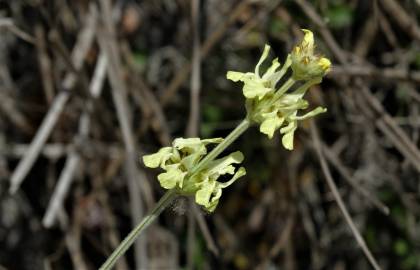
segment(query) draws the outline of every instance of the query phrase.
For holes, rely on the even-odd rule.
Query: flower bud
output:
[[[291,56],[292,63],[291,66],[293,73],[292,77],[296,80],[303,80],[307,81],[318,77],[321,78],[330,71],[331,63],[327,58],[319,56],[314,53],[315,48],[313,34],[310,30],[302,29],[304,33],[304,37],[301,43],[296,46],[292,51]]]

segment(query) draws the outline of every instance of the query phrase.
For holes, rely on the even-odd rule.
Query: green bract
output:
[[[224,140],[220,138],[206,139],[202,140],[198,138],[180,138],[175,139],[171,147],[163,147],[156,153],[143,156],[143,161],[146,166],[152,168],[161,167],[165,172],[159,174],[158,179],[161,186],[166,189],[175,189],[178,194],[185,195],[194,195],[197,204],[202,205],[207,211],[212,212],[216,208],[222,193],[222,189],[228,186],[246,173],[245,169],[242,167],[235,171],[235,167],[231,164],[240,164],[243,160],[243,154],[239,151],[232,153],[225,157],[211,161],[198,171],[192,174],[190,173],[193,169],[202,159],[207,153],[206,145],[211,143],[216,144],[220,143]],[[218,182],[219,177],[226,174],[233,175],[231,179],[226,182]]]
[[[305,34],[304,38],[300,44],[295,47],[292,53],[288,55],[285,62],[282,67],[277,58],[272,61],[272,64],[262,76],[260,76],[260,66],[268,56],[270,47],[266,44],[262,55],[257,64],[254,72],[243,73],[234,71],[228,71],[227,78],[235,82],[240,81],[244,83],[243,90],[243,94],[246,99],[247,117],[254,122],[260,124],[260,131],[265,134],[271,139],[277,129],[283,135],[282,143],[285,148],[289,150],[293,150],[293,143],[294,133],[298,126],[297,122],[316,115],[325,112],[325,108],[319,107],[301,116],[297,115],[298,111],[308,108],[308,103],[303,97],[306,92],[312,85],[319,84],[325,74],[329,71],[331,63],[327,58],[320,57],[314,54],[314,45],[313,34],[308,30],[303,30]],[[285,80],[283,84],[277,88],[277,83],[284,77],[290,66],[292,70],[290,78]],[[296,84],[299,86],[294,90],[289,90]]]

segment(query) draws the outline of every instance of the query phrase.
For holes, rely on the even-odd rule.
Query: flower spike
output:
[[[248,118],[252,121],[260,124],[260,132],[267,135],[271,139],[274,135],[275,131],[279,130],[282,135],[282,143],[285,148],[289,150],[293,150],[293,145],[294,133],[298,126],[297,122],[327,111],[326,109],[319,107],[312,111],[301,116],[297,115],[298,111],[308,108],[308,103],[303,97],[310,87],[321,82],[323,77],[328,73],[331,67],[331,63],[329,59],[315,54],[315,43],[313,33],[303,28],[304,36],[300,44],[296,45],[287,58],[282,67],[276,58],[273,60],[271,65],[261,77],[260,74],[260,66],[267,59],[270,47],[266,44],[264,50],[257,64],[254,73],[249,72],[245,73],[233,71],[228,71],[227,78],[235,82],[240,81],[244,83],[243,88],[243,93],[246,99],[246,107],[248,114]],[[281,86],[277,88],[277,84],[287,73],[290,66],[291,68],[291,77],[284,82]],[[300,84],[295,90],[291,90],[295,84]]]
[[[194,195],[196,202],[209,212],[214,211],[222,194],[222,189],[230,185],[240,177],[246,174],[246,170],[242,167],[237,170],[233,165],[241,163],[244,158],[242,153],[238,151],[231,154],[225,157],[214,160],[210,162],[199,171],[191,173],[193,169],[204,157],[207,153],[207,144],[218,144],[222,142],[222,138],[205,139],[195,138],[178,138],[173,141],[172,147],[164,147],[156,153],[143,156],[143,161],[146,166],[152,168],[160,167],[165,171],[159,174],[157,178],[161,186],[165,189],[172,189],[181,195]],[[218,182],[219,177],[227,174],[234,175],[228,182]]]

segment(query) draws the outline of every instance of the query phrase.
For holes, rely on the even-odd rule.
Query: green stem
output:
[[[280,88],[274,95],[274,96],[271,103],[275,103],[283,94],[289,90],[289,88],[293,86],[296,81],[292,78],[289,78]]]
[[[145,228],[151,224],[172,201],[176,195],[176,189],[168,190],[152,210],[150,214],[143,218],[143,219],[129,234],[120,244],[101,267],[100,270],[110,270],[114,266],[117,261],[127,250],[134,242],[139,235],[143,232]],[[249,128],[250,124],[250,120],[246,118],[219,144],[202,160],[190,171],[190,176],[204,167],[213,160],[231,144],[243,133]]]
[[[115,264],[120,257],[124,255],[127,250],[134,242],[139,235],[158,217],[161,213],[173,200],[176,196],[175,190],[169,190],[163,195],[156,205],[152,210],[149,215],[145,216],[142,220],[126,237],[108,258],[105,263],[101,266],[100,270],[110,270]]]
[[[246,118],[219,144],[208,154],[191,170],[190,175],[192,175],[200,170],[204,167],[210,162],[212,161],[222,152],[230,145],[243,133],[249,128],[251,123],[249,119]]]

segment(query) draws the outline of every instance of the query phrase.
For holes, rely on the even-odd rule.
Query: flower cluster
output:
[[[308,102],[302,98],[306,92],[312,85],[320,83],[323,77],[330,69],[331,64],[328,59],[314,54],[314,41],[312,32],[308,30],[303,30],[304,37],[301,43],[297,45],[289,55],[282,67],[277,58],[273,60],[271,65],[261,77],[260,72],[260,66],[268,56],[270,48],[267,44],[259,61],[256,66],[255,71],[246,73],[231,71],[227,72],[227,78],[235,82],[240,81],[244,82],[243,93],[246,99],[246,106],[249,119],[259,124],[261,132],[272,138],[275,131],[279,129],[282,136],[282,143],[285,148],[291,150],[293,149],[293,143],[294,133],[297,128],[297,121],[306,119],[326,111],[326,108],[319,107],[303,115],[297,116],[298,110],[306,109],[308,106]],[[277,83],[281,80],[288,71],[290,66],[292,70],[291,77],[283,82],[282,87],[276,88]],[[296,84],[300,85],[293,91],[287,91]]]
[[[219,138],[208,139],[190,138],[186,139],[182,138],[175,139],[171,147],[163,147],[156,153],[143,156],[143,161],[146,166],[152,168],[162,168],[165,172],[159,173],[158,178],[161,186],[166,189],[175,189],[179,195],[195,195],[195,200],[197,204],[201,205],[209,212],[213,212],[217,205],[222,194],[222,189],[230,185],[246,173],[245,169],[242,167],[236,170],[232,164],[238,164],[242,162],[244,158],[242,153],[238,151],[230,154],[228,156],[210,161],[198,171],[194,173],[194,169],[207,153],[206,145],[222,143],[223,139]],[[218,182],[220,176],[226,174],[234,175],[228,182]]]

